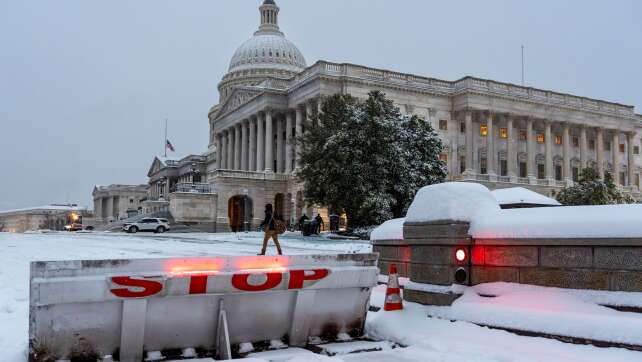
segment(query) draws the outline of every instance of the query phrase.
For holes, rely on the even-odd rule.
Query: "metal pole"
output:
[[[521,58],[522,62],[521,65],[522,65],[521,72],[521,85],[524,86],[524,51],[524,47],[522,44],[521,49]]]
[[[164,156],[167,157],[167,119],[165,119],[165,137],[163,145],[164,149]]]

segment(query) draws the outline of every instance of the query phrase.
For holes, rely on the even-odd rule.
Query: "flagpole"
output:
[[[524,45],[522,45],[521,48],[521,58],[522,62],[521,71],[521,84],[522,86],[526,85],[524,83]]]
[[[167,117],[165,120],[165,137],[163,147],[164,145],[164,157],[167,157]]]

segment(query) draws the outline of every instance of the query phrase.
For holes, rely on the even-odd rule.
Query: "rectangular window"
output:
[[[610,151],[611,149],[611,142],[609,141],[605,141],[604,144],[604,151]]]
[[[527,132],[524,130],[520,130],[519,133],[519,140],[522,141],[526,141],[527,139]]]
[[[507,160],[500,160],[500,175],[503,176],[507,176]]]
[[[589,149],[591,150],[595,150],[595,140],[589,140],[588,143]]]
[[[441,153],[439,156],[439,160],[443,162],[447,162],[448,160],[448,155],[445,153]]]
[[[562,166],[560,165],[555,165],[555,179],[559,181],[563,180],[562,179]]]
[[[544,134],[540,134],[542,133],[536,135],[536,139],[538,143],[543,143],[545,142],[545,138]]]
[[[633,154],[638,155],[640,154],[640,146],[634,146],[633,149]]]
[[[573,147],[579,147],[579,138],[577,137],[572,137],[572,143]]]
[[[545,177],[545,165],[543,164],[539,164],[537,165],[538,179],[544,179]]]
[[[466,126],[465,122],[460,122],[460,133],[465,133],[466,131]]]
[[[574,182],[578,182],[579,180],[579,168],[575,167],[573,167],[572,170],[572,179]]]
[[[505,139],[509,138],[508,137],[507,128],[500,128],[500,138]]]
[[[619,144],[619,151],[620,153],[624,153],[625,151],[625,144]]]
[[[525,162],[520,162],[519,165],[519,173],[521,178],[526,178],[527,176],[527,163]]]
[[[562,137],[557,135],[556,135],[554,139],[555,144],[557,145],[561,145],[562,143]]]
[[[619,180],[621,185],[624,186],[626,186],[626,173],[624,172],[620,172],[620,180]]]
[[[480,125],[480,135],[485,137],[486,136],[488,135],[488,129],[487,125],[483,124],[484,125]]]
[[[487,159],[485,158],[481,158],[480,161],[480,174],[486,174],[487,172]]]
[[[461,156],[460,159],[460,173],[464,173],[466,169],[466,163],[465,156]]]
[[[442,130],[448,130],[448,121],[446,120],[440,120],[439,123],[439,129]]]

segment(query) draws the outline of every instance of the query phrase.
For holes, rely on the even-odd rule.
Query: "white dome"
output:
[[[257,33],[238,48],[231,60],[228,73],[251,69],[270,69],[283,70],[293,72],[300,72],[306,68],[306,62],[302,54],[296,46],[281,34],[277,33]]]

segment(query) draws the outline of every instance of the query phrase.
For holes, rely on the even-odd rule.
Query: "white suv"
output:
[[[150,231],[158,233],[163,233],[170,230],[169,222],[167,219],[159,218],[145,218],[137,222],[127,223],[123,225],[122,230],[131,233],[135,233],[139,231]]]

